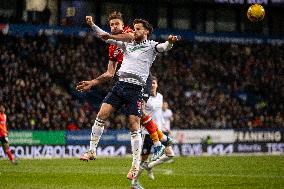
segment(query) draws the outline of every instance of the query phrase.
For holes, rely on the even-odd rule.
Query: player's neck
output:
[[[147,40],[147,36],[144,37],[138,40],[134,40],[137,42],[135,43],[140,43],[148,41]]]
[[[157,96],[157,92],[153,92],[151,95],[155,97]]]

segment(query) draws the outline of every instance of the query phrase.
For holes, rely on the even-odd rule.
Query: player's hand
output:
[[[107,40],[111,38],[111,35],[108,33],[98,33],[97,35],[103,40]]]
[[[91,81],[82,81],[77,84],[76,89],[77,91],[81,92],[85,92],[90,90],[93,85],[92,79]]]
[[[178,36],[170,35],[169,34],[168,39],[169,43],[174,43],[179,40],[179,37]]]
[[[86,23],[90,26],[92,26],[94,24],[92,16],[86,16]]]

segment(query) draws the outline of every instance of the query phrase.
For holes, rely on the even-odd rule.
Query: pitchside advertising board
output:
[[[118,144],[120,145],[129,144],[130,140],[130,132],[126,130],[105,130],[101,138],[100,143],[100,144],[105,145],[109,145]],[[80,145],[84,144],[85,145],[89,145],[90,137],[90,130],[83,130],[79,131],[67,131],[66,134],[66,144],[75,145],[79,144]]]
[[[204,154],[211,155],[228,155],[234,153],[259,153],[280,154],[284,154],[284,143],[254,143],[250,144],[244,143],[235,143],[231,144],[213,144],[209,145],[205,144],[173,144],[173,149],[177,157],[178,156],[199,156]],[[12,151],[17,158],[77,158],[88,149],[89,149],[89,145],[24,145],[18,145],[16,146],[10,146]],[[99,145],[97,149],[97,156],[124,156],[131,153],[131,149],[130,144],[125,145]],[[0,157],[4,157],[5,155],[1,147],[0,152]]]
[[[256,130],[258,131],[243,130],[173,130],[173,135],[174,141],[173,148],[177,156],[196,156],[204,154],[211,155],[222,155],[236,153],[284,153],[284,130]],[[9,137],[12,152],[19,158],[57,158],[78,157],[89,148],[90,131],[88,130],[87,130],[69,132],[63,131],[28,131],[20,132],[11,131]],[[122,156],[131,153],[130,138],[130,134],[128,130],[116,131],[111,131],[107,130],[104,133],[97,150],[98,156]],[[0,148],[0,157],[4,157],[4,152]],[[210,141],[203,140],[209,137]]]

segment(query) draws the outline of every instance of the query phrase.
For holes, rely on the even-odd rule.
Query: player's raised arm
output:
[[[124,33],[120,34],[112,35],[107,32],[103,30],[93,22],[92,16],[86,16],[86,23],[92,28],[95,33],[96,36],[101,38],[103,40],[113,39],[118,41],[129,42],[133,41],[134,40],[134,36],[133,32]]]
[[[168,40],[166,42],[157,44],[156,47],[155,46],[157,52],[164,52],[170,50],[173,46],[173,45],[177,40],[178,42],[178,38],[177,36],[169,35]]]
[[[116,45],[122,49],[123,50],[127,49],[126,48],[126,43],[122,41],[119,41],[111,39],[108,37],[106,37],[110,35],[108,34],[109,35],[102,33],[101,33],[97,35],[99,36],[99,37],[107,43]]]
[[[107,34],[109,33],[103,30],[93,22],[93,20],[92,16],[86,16],[86,23],[92,28],[95,33],[96,36],[98,36],[98,33],[103,34]]]
[[[99,37],[103,40],[108,40],[110,39],[118,41],[126,42],[130,42],[134,40],[134,34],[132,32],[128,33],[119,34],[113,35],[106,33],[101,32],[100,34],[99,32]]]
[[[111,39],[124,42],[130,42],[134,40],[134,36],[133,32],[129,32],[129,33],[118,34],[114,35],[110,35],[104,34],[106,35],[101,35],[101,38],[105,40],[110,39]]]

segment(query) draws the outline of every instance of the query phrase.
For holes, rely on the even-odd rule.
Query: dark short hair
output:
[[[146,29],[149,31],[148,38],[150,36],[153,30],[153,28],[151,24],[147,21],[142,19],[135,19],[133,22],[133,26],[136,24],[140,24],[141,23],[145,29]]]
[[[108,17],[108,21],[115,19],[121,19],[119,20],[123,21],[122,13],[118,11],[114,11],[110,13]]]
[[[151,80],[154,81],[154,79],[157,83],[158,82],[158,78],[155,76],[151,76]]]

